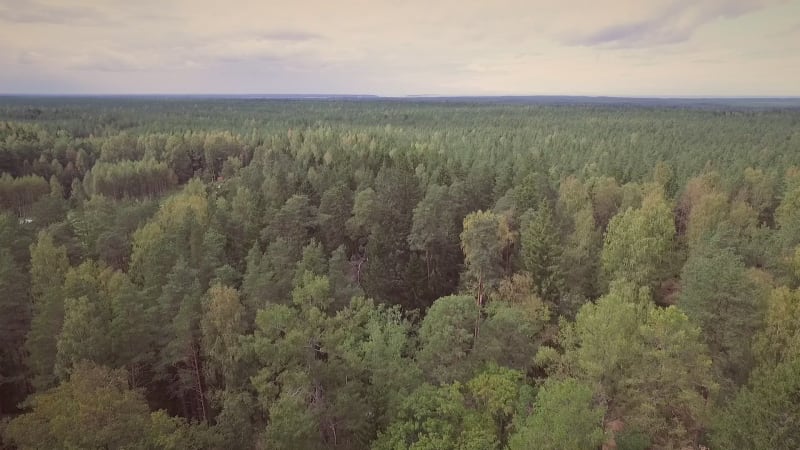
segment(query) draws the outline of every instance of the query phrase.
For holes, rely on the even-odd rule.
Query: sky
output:
[[[370,94],[388,96],[423,95],[596,95],[623,96],[800,96],[800,0],[343,0],[0,0],[0,94]]]

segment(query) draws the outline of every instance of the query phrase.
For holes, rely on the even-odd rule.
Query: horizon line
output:
[[[795,100],[800,98],[800,94],[786,95],[762,95],[756,94],[734,95],[693,95],[685,94],[665,95],[654,94],[632,95],[598,94],[420,94],[388,95],[361,93],[199,93],[6,93],[0,92],[0,97],[63,97],[80,98],[103,97],[206,97],[239,98],[247,97],[280,98],[286,99],[293,98],[299,99],[306,98],[342,98],[393,99],[458,98],[580,98],[607,99],[656,99],[673,100],[757,99],[768,99],[772,100],[789,99]]]

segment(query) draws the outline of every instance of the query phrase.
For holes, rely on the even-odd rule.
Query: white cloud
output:
[[[391,94],[436,93],[584,93],[597,94],[730,93],[754,94],[769,89],[799,95],[796,80],[800,53],[788,50],[800,40],[800,4],[777,0],[619,0],[615,1],[565,0],[558,2],[511,0],[383,0],[343,0],[339,1],[253,0],[144,0],[133,2],[118,0],[0,0],[0,63],[16,74],[38,71],[55,78],[83,83],[86,89],[100,88],[117,92],[211,91],[215,92],[321,92],[325,91]],[[16,87],[7,78],[0,90],[13,91]],[[759,65],[746,65],[748,58],[759,58]]]

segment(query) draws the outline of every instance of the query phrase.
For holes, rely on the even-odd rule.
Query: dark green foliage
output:
[[[765,308],[765,292],[747,275],[741,258],[730,248],[721,246],[719,242],[712,240],[699,249],[692,252],[683,269],[681,279],[682,288],[679,304],[693,322],[700,326],[715,363],[715,368],[723,378],[737,385],[745,382],[753,365],[753,356],[751,350],[755,333],[760,329]]]
[[[537,210],[530,210],[522,217],[522,229],[520,239],[520,255],[523,268],[530,273],[533,278],[537,293],[542,299],[552,303],[557,303],[565,289],[562,271],[562,249],[557,230],[554,225],[551,211],[547,203],[541,203]]]
[[[714,424],[711,439],[712,445],[719,448],[767,448],[784,449],[797,448],[800,443],[800,403],[797,398],[800,393],[800,359],[795,358],[779,364],[773,368],[766,368],[759,372],[751,379],[750,384],[739,391],[728,406],[721,411]]]

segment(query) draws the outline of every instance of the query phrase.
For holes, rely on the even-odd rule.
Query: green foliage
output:
[[[694,448],[707,441],[719,448],[795,448],[797,333],[800,157],[795,110],[772,108],[769,102],[723,100],[686,107],[642,100],[634,107],[590,101],[574,106],[571,99],[404,101],[185,99],[61,99],[10,97],[0,101],[0,413],[10,417],[6,444],[26,448],[595,448],[602,443],[622,448]]]
[[[647,433],[654,444],[662,448],[678,448],[692,443],[707,422],[709,405],[705,396],[717,390],[711,371],[711,362],[699,331],[677,307],[660,308],[653,306],[645,289],[640,289],[631,284],[618,282],[612,285],[610,293],[593,304],[584,305],[579,312],[574,325],[563,328],[560,340],[565,349],[563,357],[552,370],[555,375],[559,373],[579,379],[599,388],[597,394],[609,404],[608,417],[623,419],[626,429],[641,430]],[[539,361],[553,358],[540,355]]]
[[[760,328],[764,310],[764,294],[757,284],[747,276],[742,259],[730,248],[722,247],[718,241],[712,240],[693,252],[684,266],[681,277],[682,286],[679,304],[681,309],[703,330],[703,336],[709,347],[717,369],[722,377],[737,384],[744,383],[753,364],[753,357],[751,351],[753,334]]]
[[[57,350],[57,337],[63,325],[64,317],[64,300],[63,285],[69,265],[64,247],[56,246],[51,235],[45,232],[41,232],[36,243],[31,245],[31,291],[33,302],[31,325],[25,345],[29,353],[28,364],[33,374],[33,384],[38,389],[51,387],[55,381],[55,369]]]
[[[557,303],[564,289],[564,279],[561,269],[561,259],[562,255],[561,246],[549,206],[543,202],[536,211],[530,210],[522,219],[522,229],[520,237],[522,266],[532,275],[536,288],[536,293],[543,299],[552,303]]]
[[[372,445],[372,449],[475,449],[500,449],[507,436],[506,429],[520,392],[522,373],[494,366],[469,381],[466,386],[458,382],[437,387],[425,383],[403,401],[394,421],[378,438]]]
[[[507,261],[504,261],[504,254],[512,243],[516,241],[515,233],[510,229],[507,217],[487,211],[477,211],[465,216],[463,223],[463,231],[460,236],[462,249],[465,255],[466,271],[465,275],[471,285],[475,287],[479,304],[483,303],[486,292],[498,284],[507,266]]]
[[[467,358],[474,346],[475,334],[480,318],[475,299],[469,296],[448,296],[435,301],[425,316],[419,331],[419,338],[421,346],[418,356],[420,366],[431,380],[447,383],[454,380],[466,380],[472,372],[472,362]]]
[[[564,275],[564,286],[575,294],[593,298],[598,292],[598,277],[600,269],[600,256],[602,247],[602,239],[598,230],[596,229],[591,207],[587,205],[575,213],[573,220],[573,232],[567,236],[561,259],[562,266],[561,270]],[[559,311],[563,314],[571,315],[577,312],[561,306]]]
[[[643,286],[653,286],[664,277],[664,270],[668,267],[675,233],[672,215],[668,205],[659,192],[655,191],[649,194],[640,209],[629,209],[613,218],[609,223],[601,257],[604,270],[609,280],[625,279]]]
[[[146,401],[140,392],[128,388],[125,373],[86,363],[82,363],[76,366],[69,380],[54,388],[35,395],[26,403],[31,411],[14,418],[5,431],[4,440],[22,450],[62,448],[75,449],[104,448],[171,449],[217,449],[223,443],[206,427],[189,423],[179,418],[170,417],[162,411],[150,413]]]
[[[206,369],[209,380],[217,380],[218,384],[225,386],[237,386],[241,381],[237,375],[239,338],[245,331],[244,310],[237,291],[230,287],[217,284],[209,289],[203,301],[203,314],[200,325],[202,334],[202,342],[206,359]]]
[[[800,403],[796,400],[800,390],[800,358],[794,358],[757,372],[747,387],[743,387],[726,407],[720,413],[716,418],[711,437],[711,444],[717,448],[796,448],[800,443]]]
[[[509,450],[536,448],[546,450],[593,450],[605,441],[602,423],[605,412],[603,408],[594,404],[592,388],[574,379],[561,380],[548,380],[539,390],[534,407],[533,413],[526,417],[517,419],[516,430],[509,440]]]
[[[84,180],[86,191],[92,195],[103,195],[114,198],[135,197],[150,197],[158,195],[168,190],[177,183],[176,175],[168,168],[166,163],[149,160],[134,161],[128,160],[115,163],[98,162],[91,170]]]
[[[757,359],[761,364],[773,365],[782,361],[800,357],[800,290],[791,290],[785,287],[780,287],[772,291],[768,299],[765,317],[764,326],[756,336],[754,347],[754,352]]]

